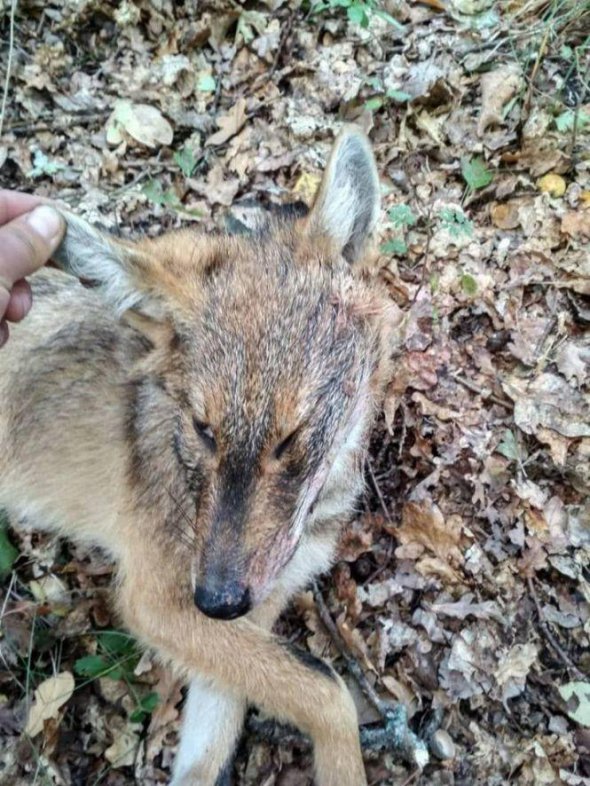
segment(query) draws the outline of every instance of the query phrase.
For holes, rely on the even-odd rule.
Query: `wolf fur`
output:
[[[370,146],[362,132],[347,127],[336,142],[315,205],[307,218],[272,219],[251,237],[209,236],[184,230],[132,244],[113,240],[74,215],[66,215],[68,233],[56,257],[63,270],[46,270],[31,277],[35,306],[0,355],[0,507],[72,540],[102,547],[116,564],[115,606],[125,627],[187,677],[190,687],[173,786],[211,786],[226,775],[248,703],[297,726],[312,737],[318,786],[361,786],[366,783],[354,704],[341,679],[329,666],[310,656],[302,657],[270,630],[289,597],[331,564],[341,525],[349,519],[362,486],[362,470],[368,434],[389,376],[391,323],[387,295],[359,264],[379,211],[379,184]],[[220,620],[198,609],[200,591],[238,619]],[[232,605],[236,591],[247,601],[239,608]]]

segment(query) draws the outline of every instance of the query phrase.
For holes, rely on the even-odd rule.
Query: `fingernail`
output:
[[[61,218],[58,212],[53,208],[46,205],[41,205],[29,213],[26,219],[28,223],[33,229],[38,234],[48,242],[55,240],[61,234],[63,226]]]

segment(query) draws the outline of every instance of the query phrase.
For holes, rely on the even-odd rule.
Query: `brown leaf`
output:
[[[74,678],[71,672],[65,671],[43,681],[36,689],[34,695],[34,702],[30,709],[25,729],[26,733],[33,737],[43,730],[43,725],[46,720],[57,718],[60,708],[71,698],[75,685]]]
[[[528,434],[535,434],[539,427],[550,428],[567,437],[590,436],[590,404],[585,396],[570,387],[562,377],[546,372],[528,381],[515,375],[502,383],[504,390],[515,401],[514,418],[517,425]]]
[[[489,125],[501,125],[503,121],[502,110],[511,98],[519,91],[522,81],[521,71],[513,66],[505,66],[484,74],[481,79],[482,105],[476,133],[481,137]]]
[[[515,229],[520,225],[519,200],[512,200],[504,203],[493,203],[490,208],[491,218],[494,225],[501,229]]]
[[[463,527],[462,519],[455,515],[445,519],[439,507],[430,500],[425,500],[418,502],[407,502],[404,506],[402,513],[402,523],[396,533],[401,544],[406,544],[414,542],[423,545],[445,562],[452,565],[460,565],[463,561],[463,555],[459,546]]]
[[[205,143],[206,146],[216,145],[222,145],[241,130],[245,124],[247,119],[246,110],[246,99],[240,98],[227,113],[218,117],[217,122],[219,130],[208,137]]]
[[[562,232],[572,237],[583,239],[590,239],[590,208],[586,208],[567,212],[562,218],[561,225]]]

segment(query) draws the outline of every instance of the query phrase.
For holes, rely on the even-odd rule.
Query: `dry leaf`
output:
[[[402,511],[402,523],[397,532],[398,538],[401,544],[415,542],[423,545],[445,562],[456,565],[461,564],[463,560],[463,555],[459,547],[463,524],[462,519],[458,516],[452,516],[445,519],[439,507],[430,500],[425,500],[418,502],[407,502]]]
[[[38,686],[34,694],[34,702],[30,709],[25,729],[26,733],[33,737],[42,731],[45,720],[58,718],[59,709],[71,698],[75,685],[74,677],[71,672],[66,671],[47,679]]]
[[[156,147],[160,145],[171,145],[173,138],[173,128],[157,108],[144,104],[135,104],[127,100],[117,100],[114,110],[107,122],[107,140],[110,144],[119,145],[124,139],[123,131],[139,143],[149,147]]]
[[[537,186],[541,192],[550,194],[553,197],[560,197],[564,195],[567,185],[563,177],[559,175],[551,173],[549,173],[541,177],[537,182]]]
[[[538,655],[538,647],[532,643],[515,645],[510,650],[500,657],[500,661],[494,675],[498,684],[502,689],[502,700],[506,701],[520,694],[524,689],[527,676]]]
[[[113,768],[117,768],[133,766],[135,762],[140,741],[139,734],[142,729],[141,724],[125,722],[120,718],[115,716],[113,719],[109,729],[113,737],[113,744],[105,750],[104,755],[106,759],[110,762]]]
[[[502,203],[492,203],[490,210],[492,221],[495,226],[502,229],[516,229],[520,224],[519,202],[515,200]]]
[[[298,178],[293,189],[293,195],[310,206],[313,202],[320,185],[321,179],[319,175],[311,173],[303,173]]]
[[[572,237],[590,239],[590,208],[581,209],[567,212],[562,218],[561,226],[562,232]]]
[[[522,81],[520,71],[513,66],[507,66],[495,70],[483,75],[481,79],[482,105],[476,133],[481,137],[489,125],[499,125],[503,123],[502,110],[505,105],[519,91]]]
[[[543,373],[529,381],[515,375],[502,383],[504,390],[515,401],[514,416],[515,423],[527,434],[535,434],[539,427],[550,428],[567,437],[590,436],[590,403],[586,397],[569,386],[563,378],[555,374]]]
[[[219,130],[210,136],[206,141],[206,146],[215,145],[222,145],[232,137],[238,133],[245,124],[247,119],[246,110],[246,99],[240,98],[227,113],[218,117],[217,122]]]

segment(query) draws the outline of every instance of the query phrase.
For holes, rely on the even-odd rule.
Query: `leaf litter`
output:
[[[588,720],[590,656],[590,399],[590,175],[589,8],[572,0],[343,2],[204,2],[198,8],[163,0],[65,2],[25,0],[16,4],[16,36],[0,146],[0,184],[61,200],[89,218],[133,236],[153,235],[189,222],[205,229],[256,224],[261,206],[312,201],[335,132],[343,121],[360,123],[370,132],[381,176],[384,202],[375,262],[400,316],[394,370],[382,419],[372,436],[366,491],[357,517],[344,533],[339,561],[321,588],[337,634],[380,701],[402,701],[414,731],[430,743],[431,761],[421,775],[384,750],[366,751],[369,779],[372,784],[521,784],[525,786],[590,783]],[[1,523],[0,556],[3,583],[0,685],[0,754],[7,783],[105,784],[166,783],[177,742],[183,691],[181,683],[113,630],[107,590],[111,569],[100,556],[29,531],[18,535]],[[236,763],[236,783],[285,786],[311,783],[310,749],[298,742],[273,743],[248,730]],[[334,663],[354,689],[354,676],[322,621],[312,593],[302,593],[277,626],[293,642]],[[1,65],[7,67],[11,3],[0,3]],[[374,706],[355,688],[362,722],[379,722]]]

